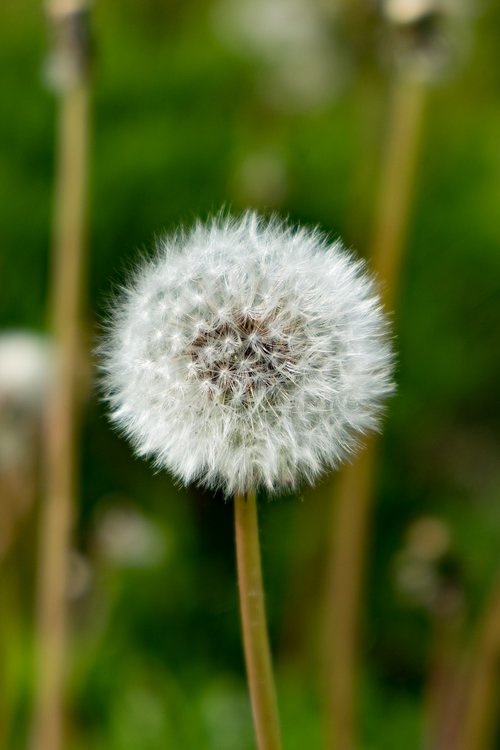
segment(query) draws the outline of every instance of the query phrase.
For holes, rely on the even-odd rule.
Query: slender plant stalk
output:
[[[67,621],[66,595],[72,523],[77,497],[79,467],[78,424],[79,363],[81,359],[81,308],[84,261],[85,211],[87,182],[88,88],[87,81],[83,78],[61,93],[59,109],[59,130],[57,138],[57,164],[52,292],[52,325],[56,351],[56,367],[55,380],[48,408],[46,439],[45,501],[41,508],[38,580],[38,619],[35,645],[37,662],[34,697],[34,714],[32,732],[32,750],[61,750],[63,743],[62,737]]]
[[[245,658],[255,731],[259,750],[280,750],[281,744],[278,710],[267,629],[259,543],[257,509],[255,493],[249,493],[245,495],[235,495],[235,524],[237,565],[241,616]]]
[[[463,611],[450,616],[440,617],[434,619],[434,642],[431,654],[426,690],[424,736],[423,750],[456,750],[460,745],[461,723],[465,702],[468,677],[465,658],[463,653],[464,621]]]
[[[423,121],[425,99],[427,90],[424,83],[401,74],[395,81],[384,163],[382,167],[381,182],[370,255],[372,268],[384,285],[382,291],[385,305],[390,309],[397,298],[401,266],[406,239],[412,202]]]
[[[31,452],[28,460],[13,469],[0,472],[0,639],[0,748],[12,747],[11,733],[20,699],[21,687],[19,676],[18,655],[23,652],[23,613],[20,600],[20,593],[23,589],[23,580],[16,543],[27,514],[34,502],[38,478],[33,455],[34,446],[30,445]]]
[[[500,690],[499,678],[500,664],[500,580],[496,580],[484,613],[479,623],[476,639],[470,657],[470,670],[461,725],[460,739],[456,746],[460,750],[489,750],[493,745],[493,731],[498,718],[497,709]]]
[[[326,672],[327,747],[342,750],[353,750],[356,746],[356,722],[355,707],[357,656],[361,602],[360,592],[362,584],[368,533],[370,496],[375,460],[375,451],[372,447],[373,438],[356,462],[356,471],[352,471],[350,466],[340,474],[337,489],[338,496],[337,501],[334,534],[334,546],[331,551],[328,575],[328,594],[326,618],[327,634],[327,643],[325,664]]]
[[[0,748],[8,748],[12,746],[12,732],[17,709],[20,703],[22,690],[19,674],[19,656],[22,652],[23,646],[22,610],[20,601],[21,579],[16,568],[16,559],[12,568],[4,563],[0,569],[0,603],[1,608],[0,627]]]
[[[325,705],[327,716],[327,747],[337,750],[354,750],[357,746],[355,726],[356,682],[358,667],[357,660],[360,608],[370,516],[376,472],[377,439],[373,437],[358,459],[343,469],[337,487],[330,545],[330,557],[326,601],[326,656]],[[380,189],[371,248],[372,267],[383,284],[382,294],[386,305],[392,308],[396,296],[413,190],[426,87],[402,75],[395,82]]]

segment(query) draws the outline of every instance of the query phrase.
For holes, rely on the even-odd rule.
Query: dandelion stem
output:
[[[337,750],[353,750],[357,745],[355,730],[355,709],[359,618],[370,514],[374,489],[378,441],[372,438],[364,451],[356,461],[343,469],[338,486],[330,544],[330,558],[326,600],[326,701],[328,746]],[[372,266],[383,284],[382,294],[385,304],[391,307],[396,299],[402,256],[410,211],[425,96],[425,86],[402,74],[395,82],[384,161],[371,250]]]
[[[37,661],[34,695],[34,713],[32,731],[32,750],[60,750],[63,744],[62,735],[66,638],[67,624],[66,597],[72,518],[76,501],[78,481],[78,374],[81,346],[81,306],[84,263],[85,201],[87,178],[88,87],[85,76],[63,90],[60,97],[54,235],[52,326],[56,351],[56,366],[52,392],[48,405],[46,439],[45,502],[41,507],[38,579],[38,617],[35,645]]]
[[[245,495],[235,495],[235,522],[237,565],[241,616],[246,666],[258,750],[280,750],[281,744],[279,721],[270,650],[267,631],[258,531],[257,508],[255,493],[250,492]]]

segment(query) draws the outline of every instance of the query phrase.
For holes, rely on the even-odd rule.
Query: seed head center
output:
[[[196,336],[189,347],[189,360],[188,369],[192,376],[200,380],[204,385],[204,389],[213,396],[221,398],[225,402],[251,402],[257,393],[265,389],[267,398],[272,398],[290,383],[293,372],[294,359],[290,347],[290,331],[283,326],[279,330],[276,326],[272,327],[270,321],[240,313],[231,315],[228,321],[220,322],[212,326],[207,324],[199,329]]]

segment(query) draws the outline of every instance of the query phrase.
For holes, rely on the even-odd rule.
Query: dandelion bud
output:
[[[62,93],[78,85],[87,75],[90,65],[92,47],[89,18],[90,12],[90,0],[47,0],[46,5],[52,40],[51,49],[44,67],[44,78],[48,87],[56,93]]]
[[[456,62],[462,57],[467,47],[466,21],[468,14],[468,0],[381,0],[381,11],[387,27],[383,46],[386,53],[389,52],[398,68],[403,69],[420,79],[429,82],[442,76]]]
[[[161,239],[154,259],[139,268],[132,283],[117,302],[102,351],[104,376],[113,421],[132,441],[138,454],[152,458],[158,468],[166,468],[185,483],[195,481],[228,494],[263,487],[272,490],[294,487],[301,480],[313,481],[325,469],[334,468],[357,448],[361,436],[377,428],[382,403],[392,390],[392,356],[387,334],[387,325],[373,282],[362,261],[356,260],[337,242],[332,244],[316,230],[292,229],[276,219],[265,220],[248,211],[241,219],[217,219],[206,225],[198,224],[191,232]]]

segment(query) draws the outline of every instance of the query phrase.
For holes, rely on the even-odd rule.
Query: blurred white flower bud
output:
[[[102,557],[116,565],[128,567],[150,567],[161,563],[164,558],[166,549],[166,541],[159,527],[142,513],[123,504],[109,508],[101,514],[96,525],[95,534],[95,541],[98,552]]]
[[[342,86],[349,67],[344,53],[334,36],[331,15],[319,3],[312,0],[238,0],[219,0],[215,7],[215,24],[217,33],[227,45],[245,53],[262,68],[261,91],[263,98],[280,109],[299,110],[313,109],[326,104],[334,98]]]
[[[9,469],[23,464],[33,450],[32,442],[48,395],[53,369],[53,350],[47,339],[35,333],[20,331],[11,331],[0,334],[0,468]]]
[[[468,48],[466,23],[469,13],[467,0],[381,0],[382,16],[386,23],[386,32],[383,44],[383,54],[392,58],[392,62],[416,78],[429,81],[440,77],[463,56]]]
[[[438,559],[448,552],[451,542],[451,534],[449,526],[442,520],[436,517],[429,516],[425,516],[415,520],[408,529],[407,534],[407,549],[413,556],[423,560],[434,561]]]
[[[91,46],[89,26],[90,0],[46,0],[46,10],[50,26],[51,42],[51,48],[44,67],[43,76],[48,87],[57,93],[61,93],[79,84],[86,75],[89,69],[91,53]]]

